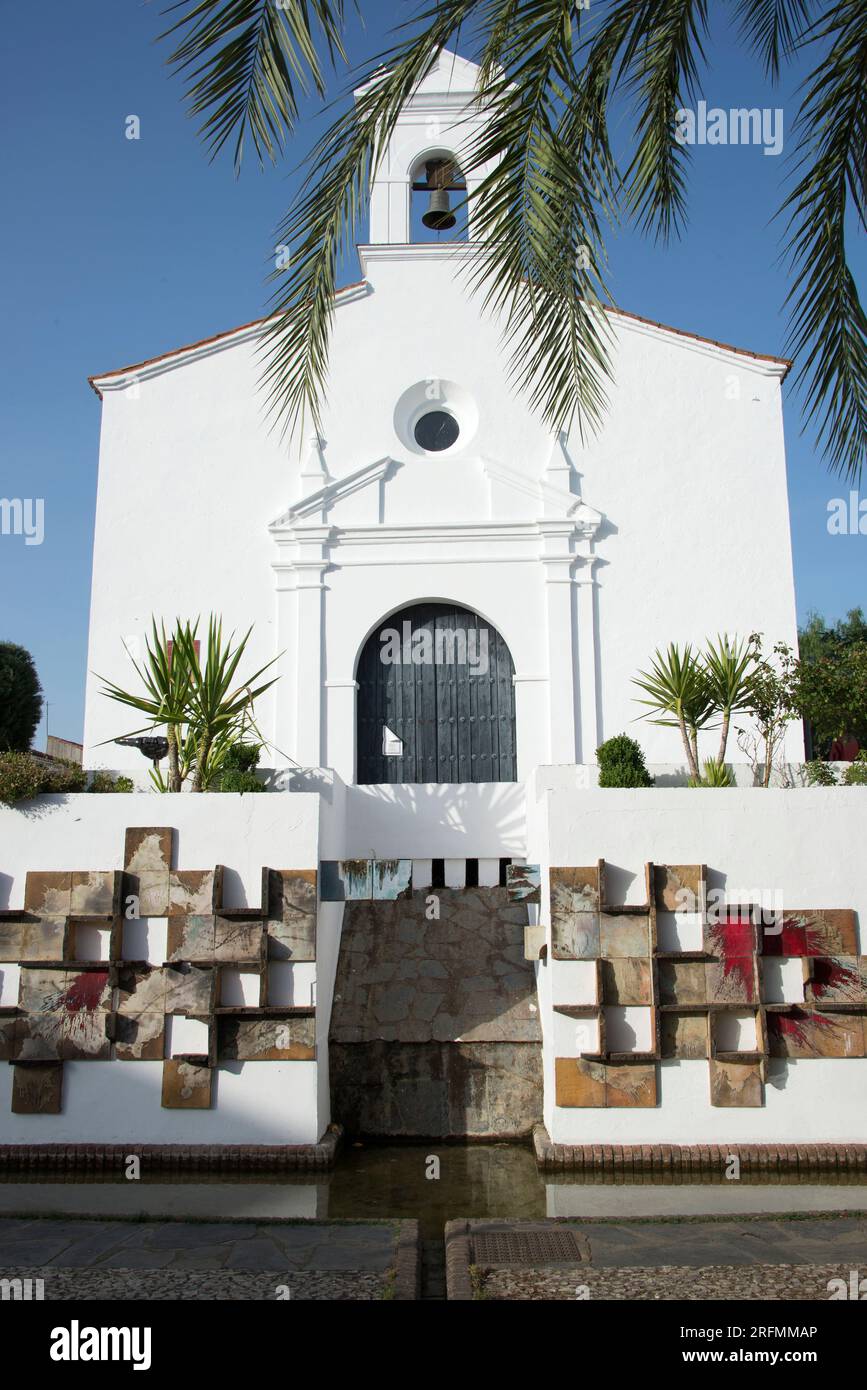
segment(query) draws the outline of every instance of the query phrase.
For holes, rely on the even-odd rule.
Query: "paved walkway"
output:
[[[450,1297],[504,1300],[577,1299],[631,1300],[710,1299],[828,1300],[830,1280],[843,1279],[848,1287],[852,1270],[867,1276],[867,1217],[849,1215],[833,1218],[636,1222],[537,1222],[477,1221],[448,1223],[446,1254]],[[575,1259],[540,1256],[538,1246],[521,1252],[520,1240],[552,1232],[572,1232],[577,1249]],[[477,1237],[514,1237],[510,1257],[492,1254],[492,1244]]]
[[[0,1219],[0,1277],[43,1278],[46,1299],[69,1298],[322,1298],[378,1299],[395,1296],[399,1243],[418,1240],[415,1222],[289,1222],[281,1223],[93,1221],[45,1219]]]

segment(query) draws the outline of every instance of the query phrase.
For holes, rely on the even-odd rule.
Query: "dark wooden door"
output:
[[[370,636],[359,659],[357,705],[358,783],[448,783],[516,780],[514,667],[509,649],[497,630],[470,610],[441,603],[417,604],[385,619]]]

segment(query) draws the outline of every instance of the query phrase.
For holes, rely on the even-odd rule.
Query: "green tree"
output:
[[[686,219],[689,157],[676,117],[697,98],[709,31],[709,0],[596,0],[587,8],[570,0],[441,0],[401,27],[396,42],[362,74],[359,100],[336,118],[311,152],[298,198],[286,214],[278,239],[292,250],[288,270],[277,272],[266,377],[274,407],[287,423],[320,418],[339,256],[356,239],[369,184],[404,103],[444,45],[462,43],[480,56],[480,99],[492,113],[488,128],[468,153],[462,173],[481,176],[469,199],[483,252],[473,256],[468,283],[502,319],[516,382],[550,426],[562,428],[573,419],[595,429],[604,415],[611,365],[606,317],[598,308],[610,299],[603,277],[606,227],[621,218],[663,241],[680,234]],[[810,62],[795,126],[794,174],[780,210],[790,271],[788,351],[796,358],[804,409],[831,467],[853,482],[859,480],[867,442],[867,320],[847,258],[846,225],[867,229],[867,36],[863,0],[735,0],[728,12],[744,44],[759,55],[772,83],[796,53]],[[172,8],[170,65],[185,79],[187,99],[213,157],[232,141],[236,171],[248,143],[261,163],[278,157],[297,124],[299,92],[310,84],[322,95],[327,62],[343,61],[344,0],[180,0]],[[619,161],[613,150],[613,130],[627,151]],[[633,117],[632,131],[623,131],[624,105]]]
[[[41,718],[43,706],[42,691],[31,654],[21,646],[3,641],[0,645],[0,751],[28,751]]]
[[[811,722],[817,747],[826,755],[834,739],[852,733],[863,747],[867,747],[867,642],[830,645],[825,653],[812,661],[800,663],[797,698],[801,713]]]

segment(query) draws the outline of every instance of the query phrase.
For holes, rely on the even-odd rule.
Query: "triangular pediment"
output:
[[[276,532],[290,530],[305,522],[319,522],[340,502],[362,491],[373,488],[377,489],[403,464],[386,455],[342,477],[332,480],[292,505],[270,524],[269,531]]]

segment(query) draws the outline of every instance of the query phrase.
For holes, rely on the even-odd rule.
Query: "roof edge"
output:
[[[276,315],[269,314],[226,331],[181,346],[150,358],[113,370],[88,376],[87,381],[101,401],[104,396],[99,384],[135,373],[207,348],[245,334],[252,334]],[[757,363],[770,363],[784,368],[778,378],[783,382],[794,364],[791,360],[772,354],[763,354],[657,321],[613,305],[601,305],[605,313],[729,353],[747,358]],[[352,291],[357,292],[368,287],[368,280],[349,283],[335,292],[335,301]]]

